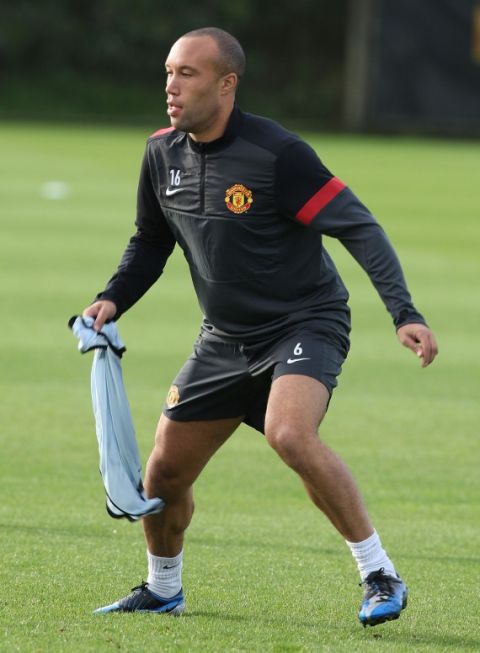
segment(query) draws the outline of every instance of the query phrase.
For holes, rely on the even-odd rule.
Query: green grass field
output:
[[[400,620],[364,631],[355,620],[361,594],[352,558],[341,539],[308,502],[297,478],[279,462],[261,436],[245,427],[239,430],[218,454],[196,485],[197,513],[188,534],[184,576],[189,613],[181,619],[144,615],[91,616],[93,608],[122,595],[146,576],[145,549],[140,526],[115,521],[106,516],[89,393],[90,356],[81,357],[66,324],[71,315],[82,310],[109,277],[132,230],[137,176],[146,132],[141,130],[4,124],[0,126],[0,282],[2,337],[0,348],[1,401],[0,512],[0,652],[115,651],[135,652],[326,651],[336,652],[479,651],[480,507],[478,428],[480,386],[479,343],[480,145],[470,142],[307,135],[329,167],[354,189],[384,225],[400,255],[415,302],[438,336],[441,354],[433,366],[423,371],[414,356],[397,343],[390,319],[363,272],[335,241],[327,243],[351,291],[354,328],[351,353],[323,428],[323,438],[347,460],[360,484],[385,545],[410,586],[410,604]],[[158,414],[173,375],[189,351],[201,320],[182,257],[175,253],[162,280],[121,322],[121,334],[129,348],[123,366],[143,461],[148,455]],[[45,182],[66,182],[70,192],[62,199],[45,199]]]

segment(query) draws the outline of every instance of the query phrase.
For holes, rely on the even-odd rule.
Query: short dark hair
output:
[[[222,75],[233,72],[240,78],[245,74],[246,60],[244,51],[238,40],[231,34],[219,28],[213,27],[206,27],[187,32],[180,38],[190,38],[208,36],[214,40],[218,48],[220,55],[220,71]]]

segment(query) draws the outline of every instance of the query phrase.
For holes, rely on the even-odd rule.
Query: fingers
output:
[[[96,302],[95,302],[83,311],[83,315],[95,318],[95,321],[93,327],[96,331],[100,331],[106,322],[113,319],[117,311],[117,308],[115,303],[109,300],[101,300]]]
[[[422,367],[426,367],[432,363],[438,353],[438,347],[434,336],[428,327],[422,324],[407,324],[399,328],[397,332],[399,338],[402,344],[413,351],[421,360]]]
[[[435,338],[430,330],[426,330],[426,332],[421,332],[418,336],[420,344],[420,348],[422,361],[422,367],[426,367],[432,363],[438,353],[438,347]]]

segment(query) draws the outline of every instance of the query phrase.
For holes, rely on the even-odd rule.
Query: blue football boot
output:
[[[402,610],[406,607],[407,603],[408,590],[405,584],[399,576],[394,576],[384,573],[384,569],[382,569],[370,573],[361,585],[364,585],[365,589],[364,598],[358,616],[360,621],[365,628],[367,625],[374,626],[392,620],[398,619]]]
[[[113,612],[141,612],[164,613],[174,616],[179,616],[185,611],[185,600],[182,588],[175,596],[168,598],[163,598],[150,591],[147,583],[142,582],[142,584],[133,588],[130,594],[110,605],[98,608],[93,612],[96,614],[101,614]]]

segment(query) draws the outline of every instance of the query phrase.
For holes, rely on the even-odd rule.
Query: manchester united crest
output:
[[[250,207],[253,202],[252,191],[241,184],[235,184],[225,191],[225,202],[228,209],[235,214],[240,214],[246,212]]]
[[[169,390],[168,395],[167,393],[166,404],[168,409],[170,409],[174,407],[179,403],[180,399],[180,395],[178,387],[176,385],[172,385]]]

